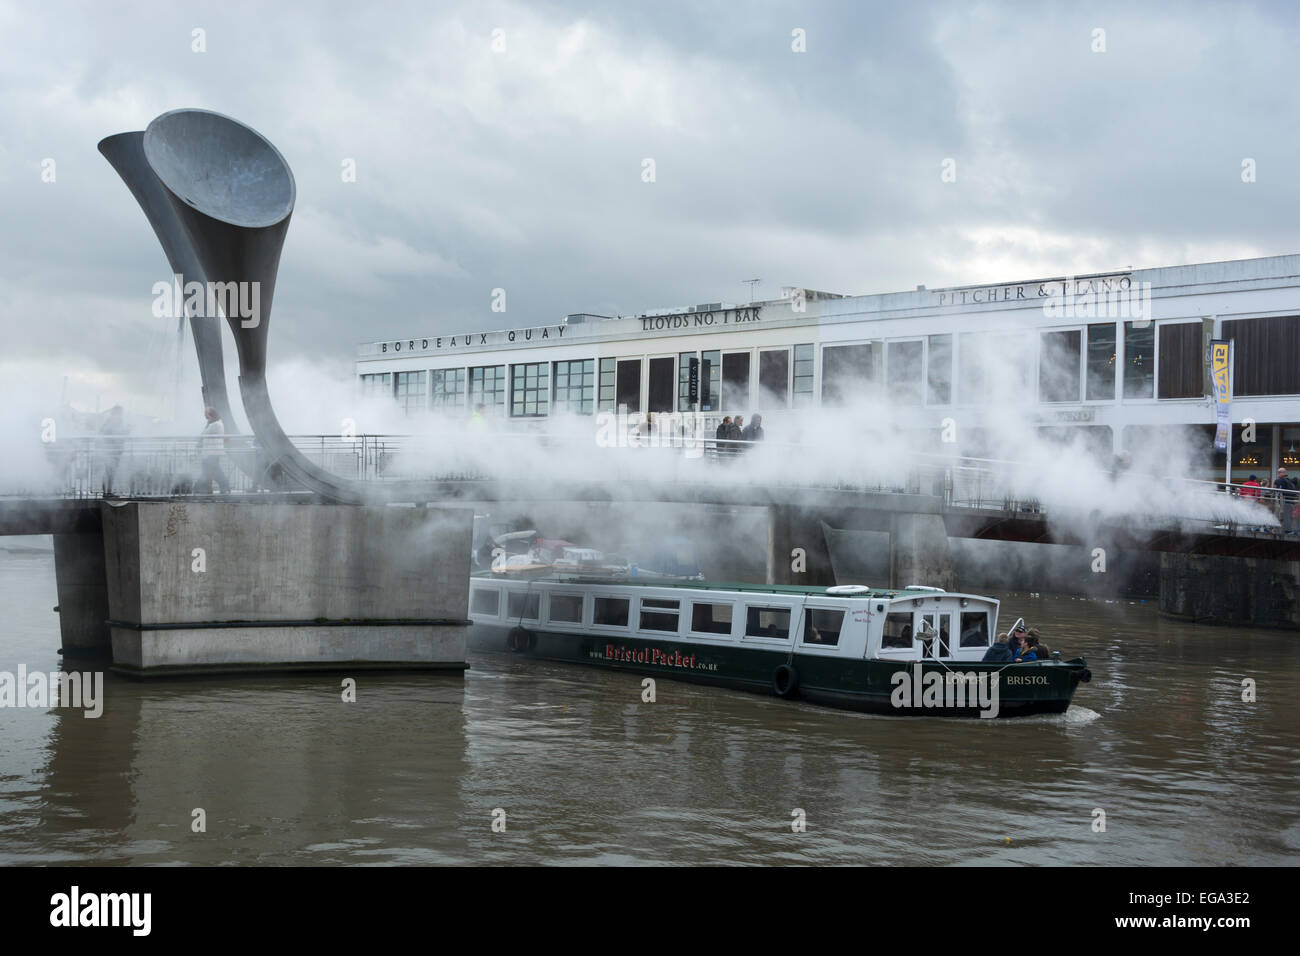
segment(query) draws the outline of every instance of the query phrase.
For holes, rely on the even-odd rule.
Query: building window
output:
[[[1086,399],[1090,401],[1115,401],[1116,325],[1112,323],[1089,325],[1087,331],[1087,366]]]
[[[1127,399],[1154,398],[1154,362],[1155,326],[1151,321],[1139,323],[1129,322],[1124,323],[1124,348],[1125,364],[1123,380],[1123,396]]]
[[[908,612],[897,612],[888,614],[883,626],[882,643],[882,648],[903,649],[910,649],[913,645],[913,633],[912,614]]]
[[[815,402],[814,381],[814,366],[815,354],[813,345],[808,344],[794,346],[793,405],[796,408],[812,406]]]
[[[1300,316],[1274,317],[1223,321],[1223,338],[1233,340],[1233,397],[1251,395],[1289,395],[1300,394],[1300,326]]]
[[[489,588],[475,588],[472,593],[471,612],[490,616],[497,616],[499,612],[499,591]]]
[[[919,341],[887,342],[886,349],[886,377],[891,403],[902,405],[920,405],[922,400],[922,355],[923,343]]]
[[[958,399],[963,404],[975,404],[988,401],[985,377],[985,365],[988,360],[986,343],[989,337],[986,333],[961,333],[960,338],[960,353],[958,359]]]
[[[658,357],[647,359],[647,411],[651,413],[671,413],[673,409],[673,376],[675,361],[674,357]]]
[[[365,374],[361,376],[361,392],[363,396],[376,396],[392,398],[393,392],[392,373],[381,373],[379,374]]]
[[[673,600],[643,598],[640,603],[640,629],[658,631],[677,632],[678,628],[679,601]]]
[[[466,369],[440,369],[431,371],[431,407],[443,410],[464,409],[466,401],[465,389],[466,377]]]
[[[961,333],[957,377],[958,387],[957,400],[962,404],[986,404],[995,399],[1032,402],[1034,393],[1033,373],[1036,344],[1032,336],[1025,333],[981,333]]]
[[[509,591],[507,602],[507,617],[513,619],[537,620],[539,616],[540,592]]]
[[[554,398],[556,411],[578,414],[593,414],[595,402],[595,359],[568,361],[558,361],[554,363]]]
[[[750,369],[751,359],[749,352],[738,352],[724,355],[722,374],[722,398],[721,405],[724,410],[731,412],[747,412],[749,401]]]
[[[601,358],[600,362],[598,408],[602,411],[612,411],[616,409],[616,358]]]
[[[842,628],[845,612],[840,610],[809,608],[805,611],[803,643],[825,646],[837,646]]]
[[[1043,332],[1040,337],[1039,376],[1038,390],[1040,402],[1079,402],[1081,397],[1081,356],[1082,332],[1078,330]]]
[[[723,635],[730,635],[732,630],[732,619],[733,605],[727,604],[694,603],[692,607],[691,616],[691,631],[697,633]]]
[[[641,369],[642,363],[640,359],[623,359],[616,362],[616,385],[615,389],[617,406],[625,409],[630,413],[640,412],[641,408],[640,400],[641,390]]]
[[[471,408],[475,410],[481,405],[488,415],[500,415],[504,413],[506,389],[506,372],[504,364],[497,366],[477,367],[469,369],[469,398]]]
[[[612,627],[627,627],[628,619],[630,601],[625,598],[594,598],[593,625]]]
[[[427,374],[425,371],[396,373],[395,390],[396,400],[406,415],[427,410],[428,406],[427,393]]]
[[[1159,376],[1157,397],[1163,399],[1196,398],[1204,396],[1204,351],[1202,322],[1163,324],[1158,327],[1158,359]]]
[[[516,417],[538,417],[548,414],[549,396],[548,363],[513,364],[513,382],[511,392],[511,416]]]
[[[1300,428],[1290,427],[1282,427],[1280,433],[1280,443],[1281,465],[1290,469],[1300,468]]]
[[[748,638],[771,638],[788,641],[790,634],[790,612],[789,608],[754,606],[746,608],[746,628],[744,636]]]
[[[759,406],[775,407],[782,408],[788,406],[789,374],[789,366],[790,354],[788,349],[759,351]]]
[[[928,351],[927,374],[928,397],[927,402],[932,405],[946,405],[951,403],[953,347],[951,334],[929,336],[927,343]]]
[[[959,646],[963,648],[974,647],[989,647],[988,618],[987,612],[961,612],[961,629],[959,637]]]
[[[871,343],[855,345],[824,347],[822,355],[822,403],[826,405],[842,404],[861,394],[876,378],[875,350]]]
[[[548,616],[550,621],[556,622],[581,624],[583,619],[583,611],[584,597],[579,594],[570,595],[552,593],[549,597],[549,605]]]

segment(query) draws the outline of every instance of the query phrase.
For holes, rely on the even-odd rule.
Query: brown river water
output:
[[[341,674],[143,682],[105,675],[103,716],[89,720],[77,709],[0,708],[0,862],[126,864],[1035,864],[1230,865],[1291,864],[1300,858],[1300,634],[1182,624],[1162,619],[1151,604],[1003,594],[1003,623],[1024,615],[1064,657],[1086,655],[1094,675],[1065,715],[998,720],[875,717],[660,679],[655,703],[643,703],[639,676],[476,653],[465,676],[357,674],[356,702],[342,701]],[[0,672],[59,668],[53,554],[0,550]],[[1245,678],[1256,681],[1256,702],[1241,701]],[[205,814],[206,832],[192,832],[197,808]],[[504,811],[504,833],[493,830],[494,811]]]

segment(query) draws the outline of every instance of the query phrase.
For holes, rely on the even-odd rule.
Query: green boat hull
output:
[[[671,640],[652,640],[576,635],[562,632],[475,624],[470,628],[469,643],[474,649],[509,653],[519,657],[578,664],[783,697],[854,711],[901,716],[1002,717],[1065,712],[1078,684],[1091,676],[1083,659],[1014,664],[959,661],[896,662],[729,646],[704,645]]]

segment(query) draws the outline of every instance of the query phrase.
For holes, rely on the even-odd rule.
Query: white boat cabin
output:
[[[675,641],[703,645],[725,645],[859,659],[980,661],[996,633],[999,601],[986,597],[917,587],[891,591],[850,585],[825,589],[679,583],[594,582],[569,580],[518,580],[472,577],[468,614],[475,625],[596,637]]]

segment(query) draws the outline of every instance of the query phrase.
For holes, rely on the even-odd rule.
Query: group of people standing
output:
[[[714,434],[720,452],[739,452],[745,445],[731,443],[746,442],[750,443],[763,440],[765,435],[760,414],[755,413],[752,417],[751,425],[744,425],[744,416],[738,415],[733,420],[731,416],[725,416]]]
[[[1270,500],[1277,513],[1284,534],[1291,535],[1300,533],[1300,488],[1295,479],[1289,477],[1286,467],[1278,467],[1276,479],[1270,485],[1261,483],[1253,473],[1240,489],[1240,496],[1258,501],[1266,498]]]

